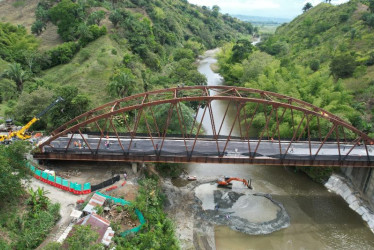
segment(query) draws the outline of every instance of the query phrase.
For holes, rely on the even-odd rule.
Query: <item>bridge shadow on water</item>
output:
[[[348,204],[344,201],[342,197],[332,193],[327,193],[325,194],[321,194],[313,195],[315,194],[285,195],[272,195],[273,199],[277,200],[283,204],[286,210],[290,214],[291,223],[309,224],[311,220],[316,224],[321,224],[349,225],[350,228],[358,228],[363,227],[364,223],[360,215],[348,207]]]

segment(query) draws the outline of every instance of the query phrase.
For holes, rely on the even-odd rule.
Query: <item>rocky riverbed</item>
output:
[[[254,190],[249,189],[241,183],[238,182],[234,183],[232,189],[221,188],[217,188],[215,181],[218,177],[206,178],[191,182],[184,186],[178,187],[174,185],[170,180],[164,180],[163,188],[167,198],[166,211],[176,223],[176,233],[180,240],[182,249],[215,249],[214,226],[219,225],[227,226],[234,230],[253,235],[268,234],[289,226],[290,219],[283,205],[275,200],[269,194],[258,193]]]

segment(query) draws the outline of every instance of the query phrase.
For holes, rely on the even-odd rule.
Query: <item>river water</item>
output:
[[[276,201],[282,202],[291,219],[291,224],[288,228],[266,235],[254,236],[236,232],[225,226],[216,226],[215,231],[216,249],[361,249],[374,249],[374,235],[369,229],[359,215],[352,211],[341,197],[329,192],[323,185],[313,182],[304,173],[295,173],[291,170],[283,167],[225,164],[189,164],[184,167],[189,174],[199,177],[207,177],[220,175],[238,177],[253,180],[252,185],[256,191],[271,194]],[[224,84],[222,77],[212,71],[210,65],[216,63],[214,56],[215,51],[207,51],[204,58],[199,61],[199,72],[205,75],[208,80],[208,85],[220,85]],[[221,121],[226,108],[226,104],[216,100],[212,105],[216,121]],[[234,119],[235,112],[228,112],[227,123],[223,126],[222,135],[227,135]],[[210,119],[204,119],[203,124],[206,134],[211,134]],[[238,129],[232,133],[238,135]]]

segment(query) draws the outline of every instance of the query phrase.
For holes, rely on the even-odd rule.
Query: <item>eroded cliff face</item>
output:
[[[325,184],[328,189],[338,194],[348,203],[350,208],[357,212],[367,223],[372,232],[374,233],[374,178],[372,173],[374,169],[370,168],[345,168],[341,170],[346,175],[344,176],[333,174]]]

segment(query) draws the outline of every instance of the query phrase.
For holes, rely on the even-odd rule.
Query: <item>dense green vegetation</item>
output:
[[[0,145],[0,196],[1,200],[0,205],[0,249],[35,249],[45,238],[55,223],[59,218],[59,204],[52,204],[45,195],[45,191],[39,188],[36,190],[31,189],[26,192],[20,181],[28,178],[28,170],[24,156],[28,149],[24,142],[16,142],[9,146]]]
[[[174,233],[174,227],[172,221],[166,217],[166,215],[163,210],[163,206],[164,196],[159,185],[156,177],[152,178],[147,178],[143,179],[139,182],[140,186],[136,200],[128,209],[134,213],[134,208],[140,209],[146,219],[146,223],[138,234],[134,235],[129,235],[124,238],[117,235],[114,239],[117,249],[179,249],[178,242]]]
[[[363,2],[354,0],[338,6],[322,3],[313,8],[309,8],[301,15],[288,24],[280,26],[274,35],[264,38],[256,50],[252,45],[239,42],[224,45],[219,56],[220,72],[225,79],[227,84],[243,86],[271,91],[298,98],[334,113],[370,135],[374,135],[374,130],[372,126],[374,110],[371,101],[373,94],[373,56],[374,50],[373,46],[374,34],[370,25],[365,19],[371,12]],[[279,131],[282,138],[292,138],[292,121],[291,114],[286,113]],[[260,131],[265,126],[265,114],[269,115],[270,111],[260,107],[262,114],[255,118],[252,125]],[[322,180],[325,173],[330,173],[332,169],[326,169],[315,171],[311,169],[303,169],[317,180]],[[311,120],[311,138],[318,138],[317,122]],[[329,127],[329,122],[321,122],[322,134],[327,134]],[[276,127],[274,123],[270,123],[270,136],[275,133]],[[301,121],[302,115],[295,113],[295,121]],[[252,105],[248,105],[247,110],[256,108]],[[306,130],[303,136],[307,137]],[[281,115],[280,110],[277,115]],[[333,132],[332,137],[336,136]]]
[[[163,88],[178,84],[193,85],[206,83],[205,77],[198,73],[194,64],[195,59],[204,49],[216,47],[226,42],[253,33],[252,25],[220,13],[217,6],[211,9],[191,5],[182,0],[176,1],[165,0],[161,1],[102,1],[40,0],[35,10],[36,19],[30,30],[37,36],[44,33],[48,23],[56,24],[58,34],[66,42],[44,51],[39,51],[37,39],[27,34],[26,29],[9,24],[1,24],[0,33],[5,33],[0,54],[2,60],[0,66],[5,68],[0,83],[7,91],[0,94],[0,115],[16,118],[21,124],[31,117],[30,112],[20,114],[19,109],[18,97],[26,92],[31,95],[35,91],[50,92],[54,98],[61,86],[68,85],[78,88],[79,96],[87,99],[88,105],[83,105],[77,112],[81,112],[113,99],[157,88]],[[51,114],[43,118],[43,124],[36,128],[53,128],[66,120],[60,118],[57,122]],[[57,110],[71,111],[61,106]]]

